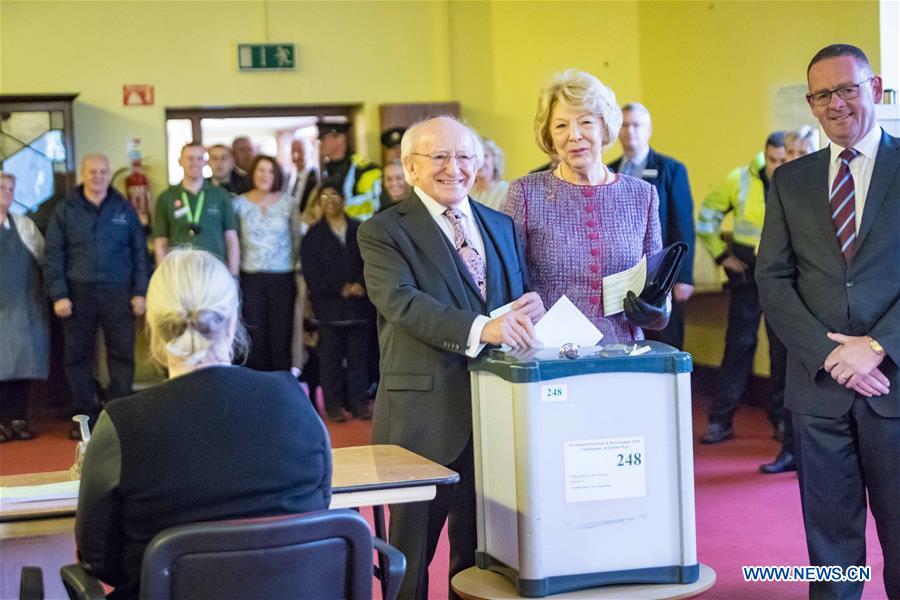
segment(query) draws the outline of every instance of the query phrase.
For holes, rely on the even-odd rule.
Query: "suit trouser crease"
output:
[[[459,473],[461,481],[451,486],[438,486],[435,498],[430,502],[390,505],[389,542],[404,553],[408,562],[407,574],[398,597],[402,600],[428,600],[428,568],[433,558],[443,525],[447,520],[450,545],[449,579],[466,569],[475,565],[475,552],[477,544],[475,491],[472,441],[471,436],[463,452],[447,467]],[[450,587],[450,598],[459,598]]]
[[[900,468],[900,419],[883,418],[873,411],[865,399],[857,397],[849,411],[838,419],[793,414],[796,451],[802,506],[811,565],[861,566],[866,564],[866,500],[868,495],[884,556],[884,579],[889,599],[900,599]],[[860,598],[864,584],[853,582],[815,582],[810,585],[810,596],[814,598]]]

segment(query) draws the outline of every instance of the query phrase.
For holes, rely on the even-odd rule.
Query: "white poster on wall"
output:
[[[643,435],[613,438],[570,441],[564,442],[565,488],[566,503],[633,498],[646,496],[646,461]]]

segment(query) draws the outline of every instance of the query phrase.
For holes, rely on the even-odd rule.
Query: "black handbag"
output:
[[[653,305],[660,306],[665,302],[674,285],[675,281],[687,254],[688,248],[687,244],[683,242],[676,242],[647,258],[647,278],[643,289],[639,295],[640,298]]]

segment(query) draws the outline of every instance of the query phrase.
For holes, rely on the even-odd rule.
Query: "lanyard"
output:
[[[205,191],[201,191],[199,195],[196,210],[192,213],[188,195],[183,191],[181,196],[183,203],[187,210],[187,220],[189,224],[198,224],[203,209],[205,197]]]

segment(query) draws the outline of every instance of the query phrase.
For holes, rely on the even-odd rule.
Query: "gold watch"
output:
[[[882,345],[874,339],[870,337],[868,337],[870,347],[874,352],[880,356],[885,356],[885,351]]]

